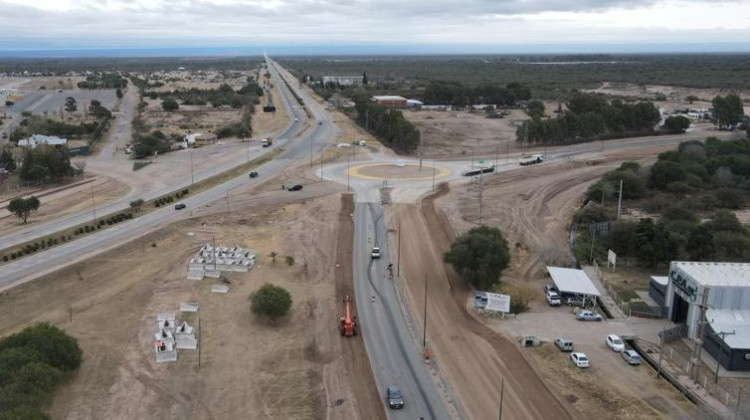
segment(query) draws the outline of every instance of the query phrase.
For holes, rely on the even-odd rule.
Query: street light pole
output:
[[[718,344],[720,344],[719,349],[719,354],[717,360],[717,365],[715,373],[715,383],[718,383],[718,374],[723,354],[724,340],[726,335],[733,335],[737,333],[734,329],[732,332],[721,332],[716,335],[721,335],[722,341]]]
[[[397,278],[400,278],[400,270],[401,242],[401,235],[400,222],[399,220],[398,231],[398,243],[397,264]]]
[[[93,217],[93,221],[96,222],[96,210],[94,197],[94,193],[93,182],[91,184],[91,195],[92,205]]]
[[[190,157],[191,161],[191,187],[194,183],[194,179],[193,162],[193,151],[191,148],[191,153]]]
[[[424,312],[423,333],[423,349],[426,350],[426,341],[427,321],[427,289],[428,291],[427,282],[427,274],[425,274],[425,281]]]
[[[433,161],[433,166],[432,183],[432,190],[434,193],[435,189],[435,179],[436,167],[436,163],[434,159]]]

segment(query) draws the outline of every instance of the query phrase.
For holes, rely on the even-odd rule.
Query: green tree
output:
[[[544,103],[538,100],[532,100],[527,103],[526,108],[526,113],[532,118],[539,118],[543,117],[545,110]]]
[[[670,133],[677,134],[684,133],[690,126],[690,120],[683,116],[679,115],[677,116],[671,116],[667,117],[665,121],[664,126]]]
[[[20,197],[11,200],[7,207],[7,210],[23,220],[24,225],[26,223],[28,218],[33,211],[37,211],[40,205],[39,199],[34,196],[32,196],[26,199]]]
[[[65,105],[64,107],[67,112],[72,113],[76,111],[77,109],[77,101],[72,97],[67,97],[65,101]]]
[[[288,313],[292,303],[292,296],[283,288],[267,283],[250,295],[251,307],[251,311],[255,314],[269,317],[272,320],[282,317]]]
[[[693,102],[697,101],[700,99],[696,96],[694,95],[690,95],[688,96],[684,99],[690,103],[688,104],[693,104]]]
[[[683,181],[686,179],[686,174],[682,167],[676,162],[659,159],[651,169],[650,176],[650,185],[652,188],[663,189],[669,184],[674,182]]]
[[[130,202],[130,208],[135,212],[139,212],[141,209],[144,203],[144,200],[142,199],[137,199]]]
[[[703,261],[710,260],[714,255],[716,251],[714,241],[713,232],[704,225],[698,225],[689,236],[685,245],[685,249],[690,260],[697,261]]]
[[[717,120],[717,124],[720,128],[724,126],[736,125],[742,121],[744,116],[744,110],[742,101],[738,94],[731,93],[724,97],[717,96],[713,99],[712,103],[714,111],[714,115]]]
[[[750,238],[741,232],[731,231],[722,231],[714,233],[714,243],[716,250],[716,255],[717,259],[727,261],[735,261],[740,262],[747,261],[750,253]]]
[[[174,111],[179,109],[179,104],[174,98],[168,97],[164,99],[163,100],[161,105],[163,110],[169,112]]]
[[[660,263],[668,263],[678,257],[679,245],[661,223],[655,224],[651,218],[644,218],[640,220],[635,229],[633,240],[633,246],[636,256],[642,264],[650,268],[654,268]]]
[[[15,161],[12,156],[8,148],[4,148],[0,154],[0,169],[4,169],[9,172],[13,172],[17,167]]]
[[[500,230],[493,227],[481,226],[472,229],[457,238],[451,246],[450,250],[444,254],[444,261],[451,264],[458,274],[467,282],[477,288],[486,290],[499,283],[502,271],[508,266],[510,259],[508,245]]]
[[[82,360],[82,352],[75,338],[69,336],[62,330],[47,323],[42,323],[26,328],[20,332],[3,338],[0,342],[0,352],[10,348],[22,348],[26,351],[39,353],[39,361],[46,363],[64,372],[72,371],[78,368]]]

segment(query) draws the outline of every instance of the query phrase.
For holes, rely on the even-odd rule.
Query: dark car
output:
[[[185,207],[187,206],[183,203],[177,203],[175,206],[175,210],[179,210],[187,208]]]
[[[387,387],[386,396],[389,408],[394,409],[400,409],[404,407],[404,400],[402,395],[398,387],[393,385]]]
[[[254,178],[258,177],[258,172],[252,171],[254,172],[250,172],[249,175],[250,178]]]
[[[298,191],[303,189],[303,186],[300,184],[294,184],[287,189],[290,191]]]
[[[323,123],[324,122],[320,121],[319,120],[318,125],[322,125]]]

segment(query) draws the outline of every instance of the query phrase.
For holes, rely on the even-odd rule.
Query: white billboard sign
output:
[[[503,312],[507,313],[510,312],[510,296],[506,295],[491,293],[486,293],[487,297],[487,303],[484,309],[499,312]]]

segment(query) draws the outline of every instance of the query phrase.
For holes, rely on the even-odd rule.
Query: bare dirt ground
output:
[[[62,189],[48,194],[47,191],[53,191],[59,189],[59,185],[44,189],[26,188],[20,189],[17,194],[0,194],[0,234],[6,234],[23,229],[29,230],[33,229],[35,224],[42,223],[69,214],[86,209],[93,209],[92,205],[100,208],[126,195],[131,190],[128,186],[112,178],[97,175],[91,182],[80,183],[81,179],[72,179],[72,187]],[[23,224],[21,220],[6,210],[7,202],[14,197],[33,195],[38,197],[41,203],[39,210],[31,214],[27,223]]]
[[[335,325],[342,306],[337,296],[335,244],[338,238],[339,202],[331,196],[282,206],[234,202],[234,211],[228,217],[221,214],[180,222],[61,271],[0,294],[0,334],[5,335],[34,322],[47,321],[61,327],[79,340],[85,359],[78,373],[57,393],[50,411],[53,418],[190,418],[201,419],[250,418],[323,419],[378,418],[375,405],[365,406],[366,401],[354,392],[362,381],[361,363],[351,367],[342,353],[352,342],[342,342]],[[191,254],[202,244],[213,241],[223,245],[238,245],[258,250],[258,264],[248,273],[230,273],[224,276],[230,283],[229,294],[210,294],[210,279],[199,282],[185,280],[186,264]],[[156,365],[152,351],[155,313],[176,310],[180,301],[197,301],[201,308],[196,314],[180,315],[194,325],[200,324],[200,362],[196,351],[182,351],[176,364]],[[267,281],[285,288],[293,295],[291,315],[271,326],[250,315],[248,295]],[[286,255],[295,258],[293,267],[284,262]],[[268,255],[273,251],[279,254],[275,263]]]
[[[448,222],[434,210],[433,197],[423,200],[421,207],[413,205],[397,205],[390,216],[389,227],[401,226],[403,272],[406,288],[414,313],[423,313],[424,278],[428,281],[429,295],[427,307],[428,327],[428,347],[432,350],[437,366],[442,370],[470,418],[494,418],[498,413],[502,379],[505,383],[503,412],[509,419],[576,418],[569,404],[551,391],[520,352],[517,345],[478,321],[467,311],[466,304],[471,291],[442,261],[441,255],[449,246],[453,238],[453,232]],[[443,185],[439,195],[447,193],[447,188]]]
[[[511,265],[503,275],[503,281],[515,285],[533,285],[534,289],[541,290],[541,284],[548,279],[545,269],[546,264],[565,264],[569,261],[566,228],[572,214],[578,206],[586,188],[606,171],[614,169],[624,160],[635,160],[643,163],[653,159],[661,148],[650,150],[614,153],[594,159],[582,157],[558,163],[547,163],[490,176],[484,186],[483,223],[501,228],[511,250]],[[682,397],[660,381],[654,381],[642,370],[637,375],[631,371],[620,372],[625,366],[614,362],[606,364],[607,368],[598,368],[582,373],[562,365],[551,352],[542,348],[528,352],[537,370],[541,372],[547,384],[558,393],[568,399],[583,418],[653,418],[666,413],[685,413],[689,406]],[[451,225],[460,233],[474,226],[477,221],[477,190],[456,185],[448,195],[438,200],[438,207],[446,212]],[[613,375],[623,380],[612,381]],[[550,313],[552,321],[556,315]]]
[[[57,77],[33,77],[28,79],[28,81],[18,86],[21,89],[34,90],[43,88],[47,90],[56,90],[60,89],[67,90],[80,90],[77,85],[80,81],[85,81],[86,77],[68,77],[61,76]]]
[[[502,154],[522,151],[521,147],[516,145],[515,140],[516,129],[521,122],[530,118],[522,110],[510,110],[510,115],[499,119],[486,119],[484,112],[480,111],[470,113],[465,111],[405,111],[404,116],[418,127],[421,133],[421,143],[417,154],[421,154],[426,158],[460,158],[465,159],[473,155],[486,155],[498,153]]]

